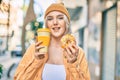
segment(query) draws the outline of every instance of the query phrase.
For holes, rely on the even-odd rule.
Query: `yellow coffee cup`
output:
[[[48,48],[50,41],[50,30],[47,28],[39,28],[37,31],[37,36],[38,34],[37,39],[37,41],[42,41],[42,42],[41,46],[45,46],[39,50],[39,52],[44,54],[48,52]]]

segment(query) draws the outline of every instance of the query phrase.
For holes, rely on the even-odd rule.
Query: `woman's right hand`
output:
[[[37,42],[36,40],[35,47],[35,58],[39,59],[43,59],[44,58],[44,54],[39,52],[40,49],[44,48],[44,46],[41,46],[42,42],[42,41]]]

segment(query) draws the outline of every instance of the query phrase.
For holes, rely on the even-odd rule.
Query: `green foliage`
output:
[[[31,24],[31,29],[36,32],[36,31],[38,28],[42,28],[43,26],[43,22],[32,21]]]
[[[31,22],[31,29],[34,33],[36,37],[37,33],[37,29],[39,28],[42,28],[43,26],[43,22],[38,22],[35,20]]]
[[[3,65],[0,64],[0,79],[1,79],[3,71]]]

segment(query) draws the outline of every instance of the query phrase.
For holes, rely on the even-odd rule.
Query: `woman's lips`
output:
[[[59,31],[60,29],[60,27],[56,27],[52,28],[54,31]]]

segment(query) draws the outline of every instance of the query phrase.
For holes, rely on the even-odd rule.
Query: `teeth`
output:
[[[53,28],[53,30],[59,30],[60,28],[61,27],[57,27]]]

